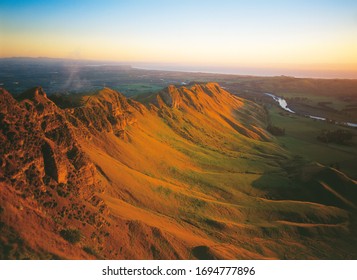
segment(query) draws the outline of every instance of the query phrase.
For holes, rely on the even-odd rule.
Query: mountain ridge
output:
[[[350,207],[335,201],[331,189],[345,197],[354,193],[353,182],[347,178],[342,179],[330,168],[331,180],[323,182],[330,190],[321,190],[327,198],[314,201],[315,183],[322,178],[311,168],[307,187],[302,184],[289,182],[288,176],[296,176],[285,172],[282,167],[290,157],[265,130],[266,121],[263,108],[253,103],[234,96],[214,83],[187,87],[169,87],[151,96],[143,103],[128,99],[116,91],[106,88],[93,95],[82,96],[79,105],[62,109],[49,99],[40,86],[29,91],[16,100],[5,89],[0,89],[1,157],[0,185],[1,227],[5,233],[0,240],[3,258],[56,258],[79,259],[101,258],[118,259],[225,259],[298,258],[302,256],[313,258],[344,257],[352,254],[342,239],[338,253],[329,244],[335,233],[349,237]],[[310,247],[319,232],[324,236],[317,247]],[[70,232],[80,232],[79,240],[67,240]],[[301,197],[296,195],[311,185],[314,191],[305,190]],[[275,193],[275,189],[284,189],[287,195]],[[292,201],[291,195],[299,197],[299,201]],[[287,189],[288,184],[295,186],[291,190]],[[337,188],[342,181],[345,187]]]

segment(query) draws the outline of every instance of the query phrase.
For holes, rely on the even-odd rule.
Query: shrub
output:
[[[83,246],[83,250],[87,253],[94,256],[99,259],[101,259],[101,258],[97,251],[91,247],[89,246],[85,246],[84,248]]]
[[[73,244],[78,243],[81,239],[81,232],[77,229],[64,229],[60,231],[60,234],[64,239]]]
[[[277,136],[281,136],[285,135],[285,129],[283,128],[278,127],[271,124],[269,124],[267,128],[268,132],[270,132],[272,135]]]

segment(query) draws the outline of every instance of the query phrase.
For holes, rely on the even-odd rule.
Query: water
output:
[[[289,108],[287,103],[286,100],[273,94],[269,93],[265,93],[265,95],[267,95],[271,97],[277,102],[278,102],[280,107],[285,110],[291,113],[295,114],[297,112],[295,112]],[[336,124],[340,124],[355,128],[357,127],[357,123],[347,122],[335,122]],[[323,121],[327,121],[327,119],[323,117],[308,115],[304,115],[312,119]]]
[[[295,113],[294,111],[287,107],[287,103],[285,99],[281,98],[270,93],[264,93],[269,96],[270,96],[276,101],[279,103],[280,107],[289,112],[294,113]]]
[[[309,115],[307,116],[313,119],[326,121],[326,118],[314,116]]]
[[[343,123],[346,124],[347,126],[354,127],[355,127],[356,129],[357,125],[356,123],[346,122],[347,123]]]

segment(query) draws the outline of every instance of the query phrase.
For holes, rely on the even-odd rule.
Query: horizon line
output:
[[[158,62],[136,61],[126,61],[102,59],[84,58],[71,58],[59,57],[37,56],[10,56],[6,57],[0,57],[0,60],[22,59],[45,60],[57,60],[77,62],[96,62],[107,63],[107,65],[96,65],[97,67],[104,66],[126,66],[135,69],[154,71],[181,72],[182,73],[195,73],[210,74],[223,75],[247,77],[286,77],[298,79],[312,79],[335,80],[357,80],[357,70],[346,70],[348,74],[343,75],[343,70],[336,70],[339,74],[325,75],[333,71],[330,69],[303,69],[287,67],[287,65],[281,65],[273,67],[261,66],[252,66],[244,65],[240,66],[216,65],[197,65],[180,64],[176,62]],[[313,65],[342,65],[340,64],[328,64],[310,64]],[[242,71],[252,71],[256,73],[245,73]],[[270,70],[273,73],[265,73]],[[303,64],[302,66],[308,66],[308,64]],[[320,75],[316,74],[320,71]],[[294,72],[300,72],[300,74]],[[350,65],[355,65],[351,63]]]

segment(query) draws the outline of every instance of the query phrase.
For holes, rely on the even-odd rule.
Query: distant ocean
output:
[[[204,66],[189,66],[177,64],[160,64],[138,63],[127,63],[136,68],[144,69],[149,70],[155,70],[189,72],[201,72],[205,73],[226,74],[238,75],[261,76],[290,76],[300,78],[311,78],[334,79],[357,79],[357,70],[349,70],[343,71],[339,69],[317,70],[300,69],[274,68],[270,68],[234,67],[226,67]]]

